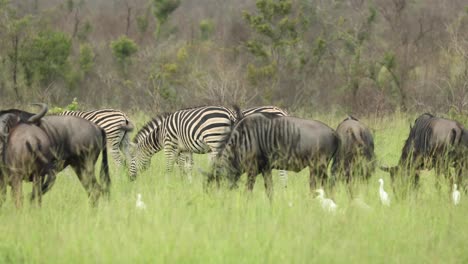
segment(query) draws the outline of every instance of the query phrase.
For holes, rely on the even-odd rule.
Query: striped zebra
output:
[[[130,179],[135,179],[138,171],[145,170],[149,165],[152,156],[163,149],[166,159],[166,174],[172,172],[173,166],[176,158],[187,158],[186,162],[178,162],[181,169],[185,165],[189,171],[188,178],[191,182],[191,168],[193,164],[192,153],[201,154],[211,152],[212,157],[216,156],[225,138],[230,132],[231,127],[238,118],[236,113],[232,110],[225,107],[217,106],[205,106],[180,110],[173,113],[160,115],[154,118],[150,121],[138,132],[133,141],[134,148],[129,173]]]
[[[243,117],[248,116],[257,113],[270,114],[274,116],[282,117],[283,116],[288,116],[288,113],[284,110],[278,107],[274,106],[260,106],[256,107],[253,107],[242,110]],[[280,181],[283,186],[283,187],[287,187],[288,179],[287,171],[283,170],[279,170],[279,177]]]
[[[123,153],[123,160],[125,165],[131,158],[129,149],[130,143],[129,133],[134,129],[134,126],[126,114],[121,111],[113,109],[99,109],[101,110],[81,111],[65,111],[60,113],[59,115],[64,115],[80,117],[94,123],[105,131],[108,145],[110,145],[110,151],[118,166],[122,166],[121,150]]]

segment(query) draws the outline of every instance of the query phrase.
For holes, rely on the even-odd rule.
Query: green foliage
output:
[[[297,44],[300,39],[297,30],[300,24],[297,17],[293,17],[292,8],[292,1],[288,0],[256,0],[257,11],[251,13],[247,11],[243,11],[243,17],[250,27],[255,33],[252,38],[245,42],[245,46],[250,53],[257,59],[256,63],[260,66],[249,65],[247,69],[247,79],[253,84],[257,85],[262,81],[277,81],[272,76],[280,77],[276,73],[281,62],[286,58],[285,64],[294,59],[289,56],[289,50]]]
[[[95,55],[94,53],[91,45],[87,43],[80,45],[79,62],[79,66],[81,71],[85,74],[89,73],[92,69],[94,65],[94,59]]]
[[[158,21],[159,23],[158,32],[160,32],[160,27],[165,24],[168,18],[179,6],[181,2],[180,0],[152,0],[153,6],[153,13],[155,17]]]
[[[131,39],[124,35],[118,39],[114,41],[112,41],[110,46],[112,50],[112,52],[114,56],[117,60],[121,68],[122,73],[123,73],[125,77],[127,74],[127,68],[131,61],[131,57],[138,51],[138,47],[136,43]]]
[[[201,38],[204,40],[205,40],[209,39],[212,35],[214,31],[215,28],[213,20],[209,19],[204,19],[200,22],[199,26],[201,34]]]
[[[77,33],[78,38],[83,41],[87,39],[90,33],[92,32],[93,28],[91,22],[88,20],[87,20],[82,27],[80,27]]]
[[[42,31],[30,41],[23,45],[21,55],[19,59],[25,70],[27,80],[30,85],[35,79],[42,85],[46,85],[57,78],[65,75],[69,69],[68,60],[71,49],[71,39],[67,34],[57,31]]]
[[[79,110],[79,104],[76,97],[74,98],[73,98],[72,102],[66,106],[62,108],[63,107],[54,106],[53,108],[49,109],[48,113],[53,114],[57,114],[67,110],[68,111],[75,111]]]
[[[66,7],[68,12],[72,12],[74,7],[74,1],[72,0],[67,0],[66,3]]]
[[[115,58],[120,62],[124,63],[130,60],[131,56],[135,54],[138,50],[138,47],[136,43],[131,39],[126,36],[121,36],[120,38],[115,41],[112,41],[110,46],[112,50],[112,52]]]
[[[141,16],[137,16],[136,19],[138,31],[141,33],[145,33],[147,31],[149,24],[149,20],[147,15],[139,15]]]

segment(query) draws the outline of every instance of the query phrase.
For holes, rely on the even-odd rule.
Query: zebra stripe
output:
[[[99,109],[101,110],[81,111],[64,111],[58,115],[64,115],[80,117],[94,123],[105,131],[108,144],[110,145],[110,151],[118,166],[122,165],[122,161],[120,151],[122,151],[124,155],[123,160],[125,162],[130,159],[130,153],[129,149],[130,139],[128,133],[134,129],[133,125],[126,114],[121,111],[113,109]]]
[[[288,113],[284,110],[278,107],[274,106],[260,106],[258,107],[253,107],[242,110],[243,117],[244,116],[246,116],[251,115],[257,113],[265,113],[274,115],[280,117],[284,116],[288,116]],[[279,177],[281,184],[285,187],[287,187],[288,178],[287,171],[283,170],[279,170]]]
[[[149,166],[151,157],[160,150],[164,150],[166,161],[166,172],[170,174],[176,157],[181,158],[187,153],[187,158],[190,164],[185,164],[191,173],[191,166],[193,163],[192,153],[203,154],[210,152],[212,156],[216,156],[237,117],[233,111],[227,108],[218,106],[205,106],[201,107],[180,110],[170,114],[164,114],[157,117],[148,122],[137,134],[134,139],[135,147],[130,168],[130,178],[134,179],[138,171],[142,171]],[[185,162],[179,162],[179,166],[183,167]],[[192,178],[189,173],[189,180]]]
[[[265,113],[272,114],[278,116],[288,116],[288,113],[284,110],[278,107],[274,106],[261,106],[257,107],[253,107],[246,109],[242,110],[242,114],[245,116],[247,116],[256,113]]]

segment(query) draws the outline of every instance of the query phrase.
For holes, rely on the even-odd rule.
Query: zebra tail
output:
[[[235,112],[237,121],[238,122],[244,118],[244,114],[242,112],[240,108],[240,107],[236,104],[232,106]]]
[[[109,195],[111,182],[110,176],[108,163],[107,148],[107,143],[105,130],[101,129],[101,133],[103,138],[103,143],[102,141],[103,146],[102,151],[102,162],[101,166],[100,179],[104,186],[104,190],[107,195]]]
[[[134,130],[134,126],[133,123],[127,120],[127,124],[126,125],[121,127],[120,129],[126,132],[130,132]]]

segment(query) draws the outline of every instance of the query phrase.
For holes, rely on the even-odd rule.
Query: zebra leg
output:
[[[288,174],[286,170],[279,170],[279,178],[281,183],[284,188],[287,188],[288,182]]]
[[[129,133],[125,133],[120,142],[120,149],[124,156],[123,163],[124,166],[128,166],[129,163],[131,159],[130,148],[130,138],[128,134]]]
[[[116,163],[118,167],[122,166],[122,163],[120,151],[118,143],[113,143],[110,148],[110,151],[112,156]]]
[[[272,175],[271,170],[266,170],[268,171],[264,171],[262,174],[264,178],[264,182],[266,193],[270,201],[270,203],[273,199],[273,186]]]
[[[188,183],[192,183],[193,178],[192,177],[192,168],[194,163],[193,158],[193,154],[191,153],[185,153],[186,158],[185,167],[188,181],[190,182]]]
[[[178,156],[177,153],[176,149],[175,149],[171,146],[167,144],[166,145],[164,148],[164,150],[166,161],[166,179],[168,179],[169,174],[171,174],[173,170],[173,167],[175,162],[175,158]]]

